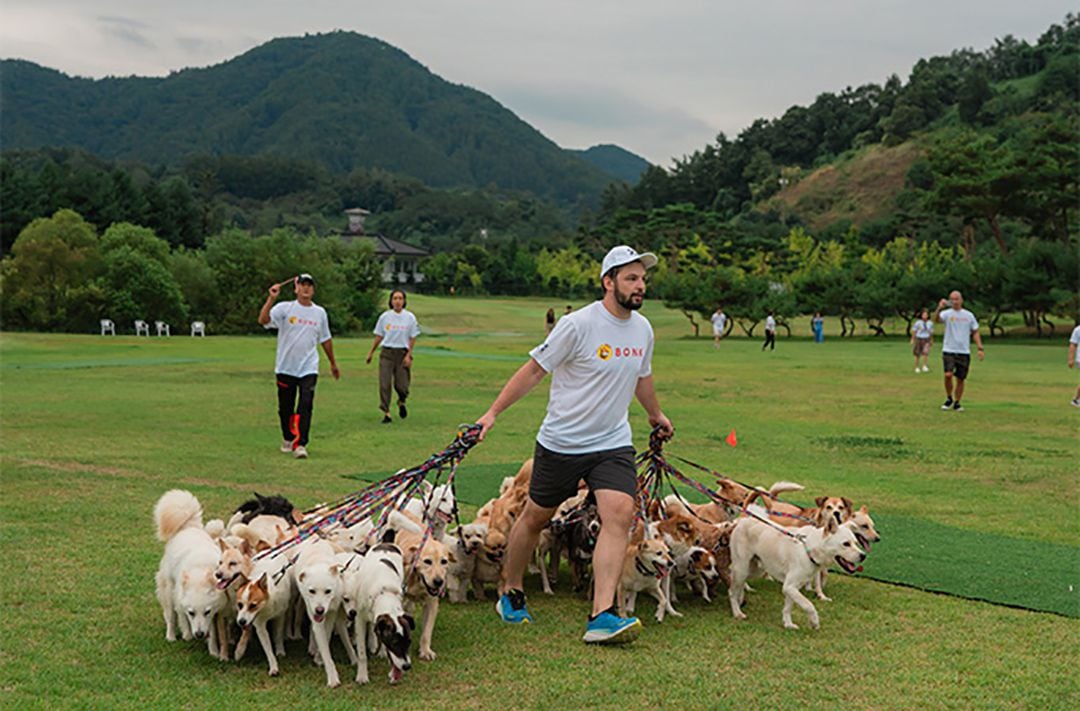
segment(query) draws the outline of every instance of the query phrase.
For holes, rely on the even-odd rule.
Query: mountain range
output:
[[[379,40],[349,31],[275,39],[216,66],[180,70],[165,77],[76,78],[22,59],[0,62],[0,95],[4,101],[0,148],[10,149],[58,146],[81,148],[104,158],[176,166],[194,155],[277,155],[314,161],[339,174],[358,168],[375,168],[415,177],[434,187],[476,187],[528,192],[560,205],[595,204],[601,191],[614,178],[634,182],[648,162],[621,148],[605,145],[582,151],[564,150],[487,94],[442,79],[401,50]]]

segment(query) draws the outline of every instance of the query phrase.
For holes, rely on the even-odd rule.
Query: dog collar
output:
[[[655,571],[651,571],[642,564],[640,558],[635,558],[635,566],[637,570],[641,574],[646,577],[655,577]]]

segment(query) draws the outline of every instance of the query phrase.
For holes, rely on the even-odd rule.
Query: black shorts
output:
[[[970,365],[970,354],[942,353],[943,359],[943,369],[945,373],[951,373],[957,378],[961,380],[966,380]]]
[[[577,493],[579,481],[584,479],[591,491],[606,489],[624,492],[633,497],[637,490],[637,476],[635,464],[635,451],[633,447],[625,447],[578,455],[562,454],[547,449],[537,442],[535,448],[533,470],[529,488],[529,497],[536,504],[544,508],[554,508]]]

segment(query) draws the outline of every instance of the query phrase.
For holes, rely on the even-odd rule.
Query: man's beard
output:
[[[642,300],[638,301],[633,298],[637,295],[631,292],[630,294],[623,294],[616,285],[614,292],[617,303],[624,308],[632,311],[640,309],[643,303],[643,294],[639,296]]]

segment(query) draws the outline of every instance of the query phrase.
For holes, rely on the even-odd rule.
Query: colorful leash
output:
[[[473,424],[462,428],[448,447],[432,455],[422,464],[414,468],[401,470],[383,480],[374,483],[335,502],[320,504],[305,512],[294,536],[254,556],[255,560],[267,557],[275,557],[301,543],[314,535],[323,536],[338,528],[348,528],[378,515],[378,525],[382,526],[392,509],[401,507],[416,491],[431,472],[436,471],[436,480],[440,470],[449,464],[453,474],[457,465],[479,440],[480,426]]]

